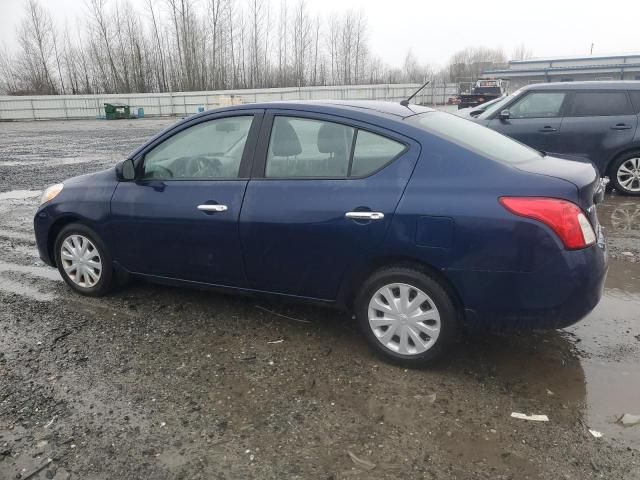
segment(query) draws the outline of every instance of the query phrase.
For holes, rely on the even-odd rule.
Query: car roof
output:
[[[314,100],[312,101],[281,101],[243,104],[219,110],[258,109],[278,109],[295,110],[334,114],[339,114],[358,113],[400,120],[418,114],[425,113],[434,111],[434,109],[414,104],[403,106],[399,102],[360,100]]]
[[[575,81],[570,82],[561,82],[541,83],[529,85],[523,88],[523,90],[640,90],[640,81]]]

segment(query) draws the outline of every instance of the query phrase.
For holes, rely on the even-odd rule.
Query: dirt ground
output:
[[[624,413],[640,414],[640,200],[610,194],[598,210],[610,244],[611,266],[603,301],[583,322],[566,330],[504,335],[478,333],[464,338],[438,366],[419,371],[396,368],[373,356],[347,313],[153,285],[137,282],[103,299],[82,298],[66,287],[55,270],[44,266],[36,254],[31,221],[41,190],[49,184],[111,165],[172,120],[132,121],[0,123],[0,479],[376,479],[640,479],[640,425],[625,427],[615,422]],[[549,415],[549,423],[511,419],[511,412]],[[603,433],[596,439],[588,429]]]

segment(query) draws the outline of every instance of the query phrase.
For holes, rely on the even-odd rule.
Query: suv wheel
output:
[[[110,256],[99,237],[89,228],[81,224],[69,224],[63,228],[56,239],[55,248],[56,264],[61,275],[67,284],[76,291],[86,296],[102,296],[110,290],[113,282],[113,270]]]
[[[633,152],[621,156],[613,163],[611,171],[612,173],[611,178],[614,188],[619,192],[623,194],[636,196],[640,195],[640,152]]]
[[[403,267],[394,267],[381,270],[375,273],[367,280],[356,302],[356,315],[363,331],[372,348],[378,353],[395,362],[408,366],[423,366],[447,350],[455,338],[458,327],[456,311],[451,297],[438,281],[423,272]]]

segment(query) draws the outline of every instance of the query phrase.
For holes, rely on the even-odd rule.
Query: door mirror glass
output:
[[[116,175],[119,181],[131,181],[135,179],[135,167],[134,163],[132,159],[128,159],[121,162],[116,165]]]
[[[502,120],[506,120],[510,118],[510,111],[507,109],[505,109],[500,112],[499,117]]]
[[[127,159],[123,164],[122,175],[124,180],[130,181],[135,179],[135,167],[132,159]]]

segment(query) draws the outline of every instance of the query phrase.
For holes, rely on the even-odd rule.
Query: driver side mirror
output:
[[[135,180],[135,167],[134,163],[132,159],[128,159],[117,165],[116,170],[117,176],[120,181],[130,181]]]
[[[501,111],[499,115],[500,120],[508,120],[510,117],[510,111],[507,109],[505,109]]]

